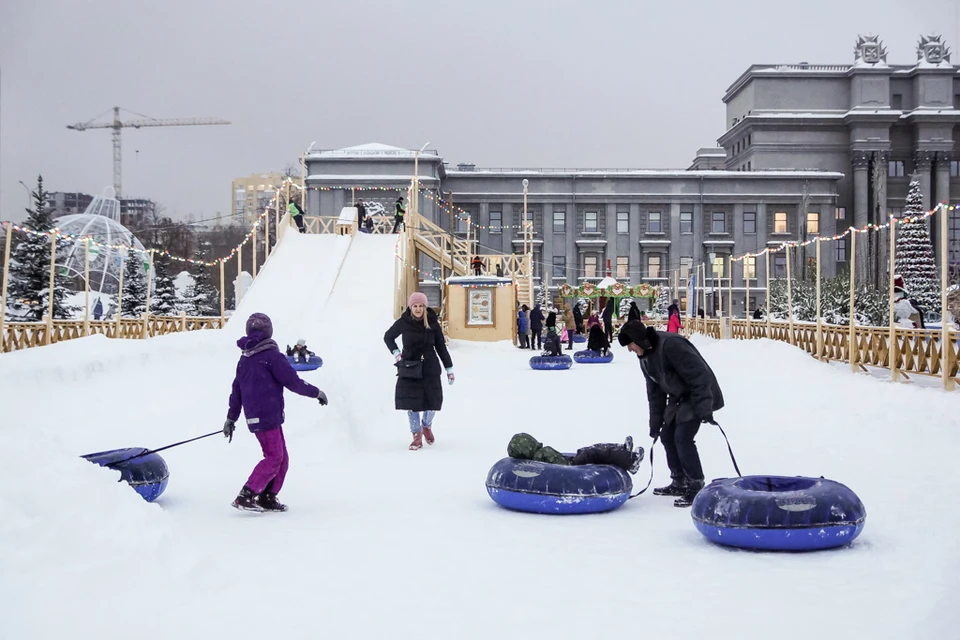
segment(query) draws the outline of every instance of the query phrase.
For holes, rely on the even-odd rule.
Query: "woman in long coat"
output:
[[[395,358],[395,365],[399,367],[395,393],[395,409],[407,411],[413,440],[408,449],[421,450],[423,439],[431,446],[435,440],[432,427],[435,414],[442,409],[443,396],[441,377],[441,360],[446,372],[448,383],[452,385],[454,381],[453,366],[436,313],[427,307],[427,298],[422,292],[413,292],[408,301],[408,307],[401,316],[384,334],[384,342]],[[422,377],[406,377],[400,374],[405,365],[422,362]],[[395,342],[398,337],[402,337],[403,347],[402,353]]]

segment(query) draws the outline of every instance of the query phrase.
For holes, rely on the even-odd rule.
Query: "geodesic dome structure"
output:
[[[82,283],[84,276],[84,243],[78,239],[89,237],[98,244],[90,243],[89,248],[90,291],[113,294],[118,293],[120,276],[123,261],[128,258],[147,263],[148,259],[143,246],[128,229],[119,223],[119,203],[116,199],[97,195],[83,214],[68,215],[56,219],[54,224],[61,232],[78,238],[57,261],[58,268],[63,269],[74,282]],[[123,257],[120,250],[115,247],[121,245],[132,247],[138,251],[125,251]]]

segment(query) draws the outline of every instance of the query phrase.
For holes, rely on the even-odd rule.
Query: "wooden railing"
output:
[[[734,339],[752,339],[767,338],[792,344],[821,360],[851,362],[851,327],[820,323],[818,332],[817,323],[793,322],[792,330],[789,322],[772,320],[769,324],[764,320],[751,320],[733,319],[731,323],[730,335]],[[960,368],[960,331],[948,331],[949,338],[945,345],[941,329],[910,329],[897,327],[894,331],[895,351],[893,363],[899,374],[943,377],[945,362],[947,367],[946,377],[956,379]],[[889,327],[855,326],[853,330],[854,362],[860,366],[890,367],[891,336]],[[718,339],[722,337],[721,321],[716,319],[684,318],[685,334],[700,333]]]
[[[314,234],[334,234],[336,231],[336,225],[339,218],[334,216],[304,216],[304,225],[307,233]],[[372,224],[372,234],[391,234],[394,221],[392,217],[382,216],[371,216]]]
[[[2,343],[2,352],[8,352],[65,341],[92,335],[103,335],[109,338],[132,339],[139,339],[179,332],[222,328],[221,317],[156,316],[152,315],[147,318],[124,318],[119,321],[113,320],[90,321],[86,323],[82,320],[55,320],[51,322],[5,322],[3,326]]]

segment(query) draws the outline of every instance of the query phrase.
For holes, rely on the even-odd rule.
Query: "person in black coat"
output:
[[[758,320],[762,319],[762,312],[760,307],[757,307],[753,313],[753,319]]]
[[[704,487],[704,474],[694,439],[702,422],[714,423],[713,413],[724,406],[723,396],[715,375],[694,345],[681,335],[657,331],[636,321],[630,321],[622,327],[618,338],[620,343],[638,356],[646,382],[650,419],[650,438],[660,437],[664,447],[672,481],[670,485],[654,489],[654,495],[679,496],[674,504],[679,507],[690,506],[695,496]]]
[[[572,311],[574,319],[575,325],[575,334],[581,334],[584,332],[583,317],[582,312],[578,301],[573,306]]]
[[[588,337],[587,350],[598,352],[601,356],[606,356],[609,350],[610,344],[605,335],[604,329],[601,326],[599,319],[594,315],[589,318],[587,325],[588,327]]]
[[[384,334],[384,342],[394,356],[398,370],[395,394],[395,409],[407,411],[413,440],[408,449],[417,450],[421,448],[424,438],[430,446],[435,442],[432,426],[435,414],[442,409],[443,396],[441,378],[441,361],[445,369],[449,385],[454,383],[453,365],[436,313],[428,307],[425,294],[415,291],[408,300],[408,307],[401,316]],[[403,365],[418,363],[422,370],[422,377],[409,377],[401,373],[408,368]],[[402,336],[403,352],[398,349],[396,340]]]
[[[362,199],[358,199],[356,205],[358,216],[358,228],[363,227],[365,223],[366,213],[366,208],[364,204]]]
[[[629,306],[628,315],[628,320],[641,320],[641,313],[635,301],[631,301]]]
[[[545,322],[546,329],[543,341],[543,346],[544,350],[542,355],[555,357],[562,355],[562,346],[559,334],[556,329],[556,313],[552,311],[548,315]]]
[[[532,311],[530,313],[530,330],[531,334],[530,341],[530,349],[542,349],[541,335],[543,330],[543,326],[544,316],[539,304],[536,304]]]
[[[602,313],[605,335],[608,343],[612,343],[613,339],[613,319],[615,312],[615,302],[613,298],[607,298],[605,307]]]

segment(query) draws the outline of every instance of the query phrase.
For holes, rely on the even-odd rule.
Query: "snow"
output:
[[[886,382],[815,361],[795,347],[776,342],[693,340],[717,373],[728,406],[718,413],[744,472],[829,477],[858,491],[868,510],[865,532],[849,548],[807,555],[730,551],[707,542],[671,500],[646,494],[610,514],[572,518],[518,514],[498,508],[485,494],[484,479],[514,432],[525,430],[561,451],[631,435],[648,444],[642,377],[636,361],[617,344],[612,365],[575,367],[563,373],[531,371],[528,352],[505,343],[451,343],[457,377],[434,424],[437,445],[409,453],[406,417],[393,409],[394,368],[380,336],[392,321],[395,237],[374,235],[318,236],[287,233],[224,330],[169,335],[145,341],[110,340],[96,336],[0,355],[0,470],[0,635],[6,638],[258,638],[335,637],[368,638],[610,638],[636,634],[662,638],[770,638],[810,638],[812,624],[838,637],[891,638],[952,637],[959,622],[960,550],[951,537],[960,524],[954,504],[960,481],[954,470],[960,447],[957,399],[938,389]],[[112,472],[82,461],[80,454],[126,446],[157,447],[220,429],[238,353],[234,343],[253,310],[270,313],[280,347],[301,337],[324,359],[324,367],[302,376],[327,391],[329,407],[288,394],[285,430],[292,463],[281,497],[291,506],[286,514],[243,514],[228,507],[260,456],[256,440],[240,427],[231,445],[218,436],[165,451],[171,484],[156,504],[147,504]],[[722,437],[706,425],[697,439],[709,479],[734,473]],[[656,485],[669,481],[661,447],[655,451]],[[646,484],[646,465],[634,479],[639,488]],[[612,400],[598,406],[591,393]]]

